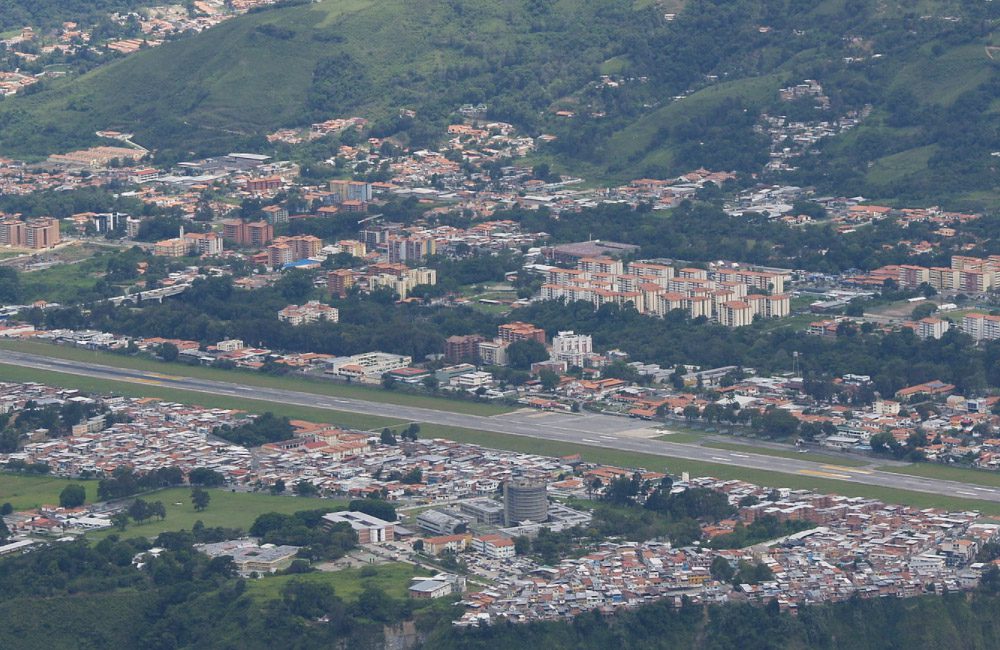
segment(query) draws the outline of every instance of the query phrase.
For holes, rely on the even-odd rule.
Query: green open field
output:
[[[982,44],[972,43],[946,50],[941,56],[934,56],[929,46],[923,47],[923,56],[914,59],[912,63],[904,67],[893,80],[892,89],[906,89],[926,103],[948,105],[964,92],[971,90],[988,79],[994,73],[995,67]]]
[[[877,159],[867,173],[867,179],[874,184],[886,184],[912,174],[917,173],[927,168],[927,164],[932,155],[937,152],[937,146],[932,144],[903,151]]]
[[[377,429],[400,424],[400,420],[333,410],[275,403],[266,401],[223,396],[169,388],[150,383],[135,383],[123,381],[109,381],[65,373],[53,372],[0,364],[0,381],[43,383],[97,393],[108,393],[136,397],[149,397],[213,408],[236,409],[258,414],[269,411],[295,419],[336,424],[344,427],[364,430]]]
[[[421,407],[467,414],[489,416],[509,412],[512,408],[494,404],[450,399],[361,386],[310,380],[298,377],[277,377],[246,371],[235,371],[173,363],[169,364],[155,360],[31,341],[5,340],[0,342],[0,347],[7,349],[57,358],[101,364],[114,367],[226,382],[233,382],[253,386],[291,390],[329,396],[346,397],[406,406]]]
[[[195,511],[191,503],[191,488],[179,487],[160,490],[140,495],[146,501],[162,501],[168,514],[162,521],[154,519],[141,525],[131,523],[123,533],[114,529],[98,531],[88,534],[88,538],[98,540],[112,534],[118,534],[124,537],[154,537],[162,532],[169,531],[190,530],[199,519],[208,527],[240,528],[247,531],[259,515],[271,512],[290,514],[299,511],[326,508],[333,510],[343,509],[347,506],[344,501],[329,499],[309,498],[293,496],[274,496],[267,494],[233,492],[223,489],[210,489],[211,500],[206,510],[199,512]]]
[[[90,291],[105,273],[107,260],[99,258],[92,258],[80,262],[61,264],[42,270],[27,272],[20,275],[25,297],[28,301],[43,300],[63,303],[72,301],[82,291]]]
[[[97,482],[92,480],[73,480],[48,476],[38,476],[9,473],[0,473],[0,504],[10,502],[16,511],[36,508],[43,505],[58,505],[60,492],[70,483],[85,485],[88,504],[96,499]]]
[[[293,581],[327,584],[333,587],[336,595],[347,601],[354,601],[368,585],[379,587],[392,597],[403,598],[407,596],[411,578],[418,575],[433,575],[433,571],[429,570],[422,573],[414,566],[406,563],[388,563],[371,566],[376,572],[376,576],[362,577],[360,568],[345,569],[333,572],[315,572],[306,574],[275,576],[268,576],[249,582],[247,593],[257,600],[264,601],[281,598],[281,591],[286,584]]]
[[[785,450],[734,443],[718,442],[705,442],[700,446],[738,452],[751,453],[770,456],[794,459],[826,464],[840,465],[846,467],[861,467],[871,464],[860,460],[834,455],[827,455],[813,452],[801,453],[792,449]]]
[[[565,443],[452,427],[422,423],[420,437],[438,437],[500,449],[558,457],[578,453],[585,461],[675,473],[689,472],[693,475],[745,480],[762,485],[877,498],[887,502],[923,507],[936,507],[954,509],[975,509],[989,515],[1000,515],[1000,503],[880,487],[843,481],[833,478],[760,470],[582,445]],[[238,400],[242,406],[235,406],[232,399],[182,391],[166,390],[173,395],[162,396],[163,389],[153,386],[101,381],[72,375],[0,365],[0,379],[12,381],[33,381],[94,391],[110,391],[154,397],[223,408],[239,408],[259,412],[269,410],[277,414],[323,422],[341,423],[338,418],[351,414],[316,408],[298,407],[256,400]],[[389,421],[369,427],[400,426],[399,421]],[[941,477],[962,480],[961,476]]]
[[[782,318],[767,319],[760,324],[761,330],[766,332],[780,328],[806,329],[810,323],[814,322],[817,318],[815,314],[805,313],[800,314],[795,314]]]

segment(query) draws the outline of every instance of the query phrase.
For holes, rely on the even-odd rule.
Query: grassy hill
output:
[[[830,118],[871,105],[872,115],[857,129],[825,141],[786,180],[835,192],[913,201],[1000,203],[992,152],[1000,148],[1000,106],[994,31],[1000,6],[976,0],[697,0],[677,1],[598,0],[584,3],[568,0],[320,0],[251,13],[202,34],[138,54],[78,78],[59,81],[38,93],[0,102],[0,155],[35,156],[96,143],[97,129],[129,130],[164,159],[242,148],[267,151],[262,135],[270,130],[336,116],[361,115],[373,120],[377,136],[396,134],[416,145],[432,144],[448,117],[464,102],[487,102],[492,118],[515,122],[531,133],[553,132],[559,139],[539,155],[561,169],[580,171],[601,180],[670,175],[699,166],[759,172],[767,158],[768,139],[752,130],[761,111],[783,115],[790,107],[778,99],[778,88],[807,79],[819,79],[831,101]],[[416,119],[399,118],[402,107],[417,111]],[[574,111],[575,118],[556,118],[559,107]],[[616,85],[601,83],[601,74],[615,75]]]
[[[135,131],[139,142],[160,150],[219,151],[238,144],[263,146],[259,134],[278,127],[299,125],[317,119],[358,114],[377,119],[394,117],[402,107],[413,109],[431,119],[440,118],[467,101],[487,101],[516,87],[532,111],[546,107],[548,102],[591,77],[597,65],[615,53],[621,33],[603,28],[599,16],[612,15],[614,24],[625,25],[635,13],[628,2],[613,0],[579,3],[568,0],[466,0],[442,3],[428,0],[327,0],[257,12],[228,22],[208,32],[141,53],[34,95],[0,104],[0,150],[9,155],[33,155],[95,143],[94,130],[105,128]]]

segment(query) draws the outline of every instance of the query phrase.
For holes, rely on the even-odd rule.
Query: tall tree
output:
[[[74,508],[84,505],[86,498],[86,491],[84,486],[79,484],[69,484],[61,492],[59,498],[59,503],[62,508]]]
[[[208,506],[212,496],[205,490],[197,487],[192,489],[191,496],[192,503],[196,511],[200,512],[205,510]]]

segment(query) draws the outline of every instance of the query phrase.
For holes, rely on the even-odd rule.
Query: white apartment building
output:
[[[419,285],[436,285],[436,270],[423,267],[407,269],[402,274],[384,273],[364,276],[369,292],[382,287],[389,288],[403,299],[407,298],[412,289]]]
[[[950,326],[949,322],[941,319],[929,317],[920,320],[916,323],[915,332],[921,339],[931,338],[940,339],[949,330]]]
[[[479,537],[474,537],[472,541],[472,548],[492,559],[509,559],[515,557],[515,547],[512,539],[499,535],[484,535]]]
[[[592,336],[588,335],[577,334],[573,331],[560,331],[552,340],[551,359],[559,361],[564,361],[571,366],[583,366],[586,356],[593,352]]]
[[[987,340],[994,340],[1000,338],[1000,316],[977,313],[971,313],[964,316],[961,326],[961,330],[970,336],[977,342]]]
[[[791,273],[779,269],[756,271],[711,265],[709,269],[693,268],[675,269],[671,266],[652,262],[632,262],[626,269],[621,261],[604,258],[585,258],[580,260],[576,269],[551,268],[546,271],[547,282],[542,285],[541,296],[544,300],[586,301],[598,308],[604,304],[632,305],[638,312],[662,317],[673,309],[684,309],[692,319],[704,316],[730,327],[739,327],[751,324],[755,315],[767,318],[782,318],[790,314],[790,297],[783,293]],[[754,289],[766,291],[769,295],[750,293]]]
[[[478,344],[478,353],[481,364],[487,366],[506,366],[508,361],[507,350],[510,343],[498,340],[492,341],[483,341]]]
[[[487,387],[491,385],[493,381],[493,377],[491,373],[482,371],[477,371],[460,375],[451,379],[451,385],[458,387],[465,390],[475,390],[481,387]]]
[[[752,324],[754,315],[754,311],[750,304],[746,302],[733,300],[725,302],[719,307],[717,317],[720,324],[729,327],[742,327]]]

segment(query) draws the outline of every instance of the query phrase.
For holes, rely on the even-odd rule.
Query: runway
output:
[[[597,414],[543,413],[523,410],[489,417],[302,392],[132,370],[0,349],[0,363],[102,379],[158,386],[196,392],[310,407],[424,423],[467,428],[502,434],[520,436],[776,472],[965,498],[1000,502],[1000,489],[954,481],[909,476],[871,469],[828,465],[810,461],[702,447],[694,444],[671,443],[646,437],[643,421],[621,417]],[[331,422],[336,422],[335,414],[331,414]]]

